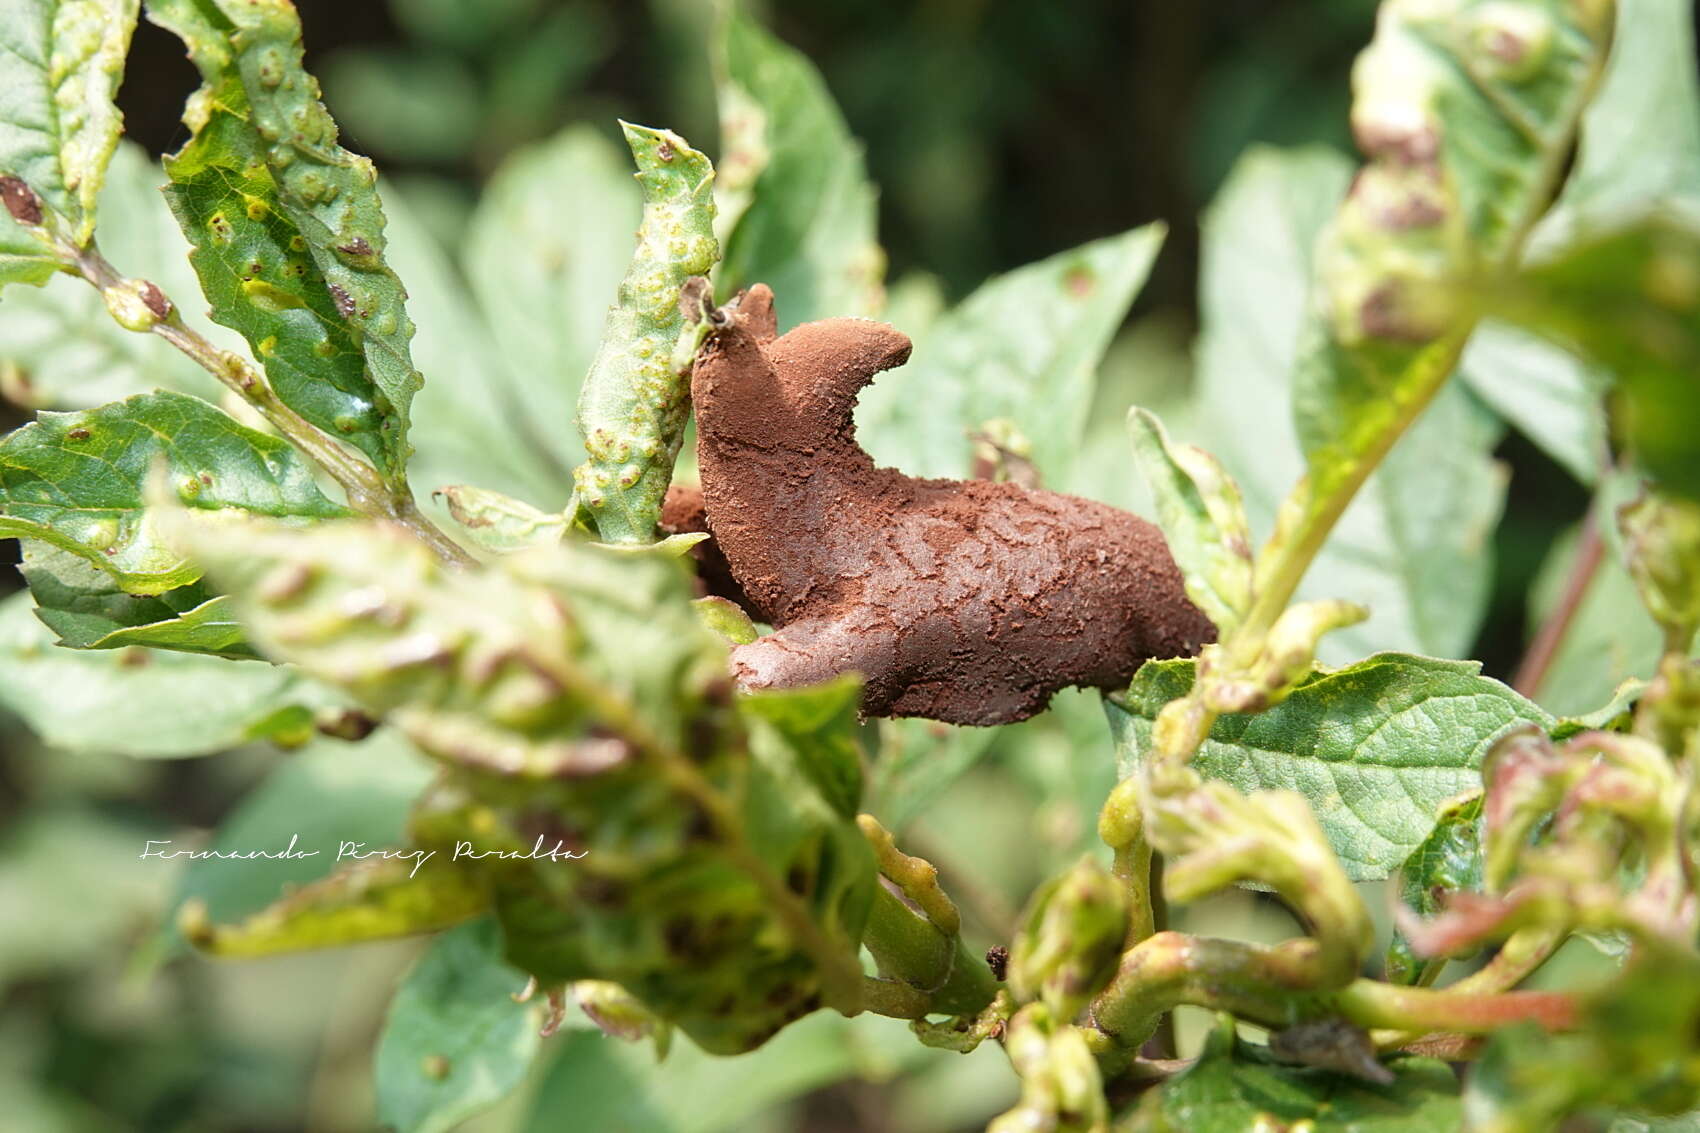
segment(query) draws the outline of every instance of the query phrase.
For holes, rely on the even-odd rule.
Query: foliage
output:
[[[1387,0],[1353,78],[1352,127],[1365,167],[1322,149],[1248,152],[1205,217],[1195,391],[1179,411],[1134,410],[1119,467],[1139,473],[1191,597],[1219,632],[1196,658],[1147,661],[1125,690],[1060,698],[1048,718],[996,731],[858,718],[858,678],[774,693],[736,689],[727,653],[762,630],[734,603],[693,590],[692,534],[657,541],[656,525],[687,434],[691,360],[745,287],[772,284],[785,323],[886,311],[918,339],[910,372],[865,394],[856,423],[872,454],[915,475],[996,478],[1121,499],[1090,459],[1123,417],[1120,328],[1167,231],[1154,223],[1007,271],[948,307],[924,275],[887,285],[865,157],[815,65],[733,3],[720,7],[706,52],[722,134],[719,166],[672,131],[622,123],[638,182],[603,136],[578,126],[505,162],[452,257],[431,246],[408,202],[338,140],[286,0],[148,0],[147,16],[181,38],[202,79],[162,176],[120,138],[116,91],[138,7],[115,0],[29,0],[0,15],[1,387],[40,414],[0,440],[0,534],[21,539],[28,590],[0,607],[0,701],[51,749],[92,761],[286,749],[221,826],[176,886],[177,931],[149,933],[149,953],[256,956],[428,936],[390,1003],[374,1062],[378,1120],[402,1130],[448,1130],[495,1105],[532,1106],[529,1127],[572,1104],[596,1127],[733,1128],[761,1104],[818,1084],[910,1066],[928,1091],[970,1066],[975,1120],[999,1129],[1542,1130],[1582,1114],[1636,1128],[1698,1112],[1700,792],[1700,471],[1692,438],[1700,418],[1700,145],[1689,12],[1670,0]],[[1575,552],[1555,553],[1534,608],[1556,637],[1514,690],[1465,659],[1482,621],[1506,479],[1491,457],[1509,425],[1597,495]],[[515,55],[516,7],[399,3],[445,76],[459,36]],[[1181,929],[1188,905],[1238,886],[1254,887],[1294,920],[1258,942]],[[1611,948],[1594,983],[1520,988],[1570,940]],[[16,834],[20,862],[56,851],[85,818],[63,806]],[[1365,976],[1377,935],[1362,882],[1387,882],[1397,900],[1381,978]],[[1163,1022],[1185,1005],[1220,1013],[1200,1051],[1175,1050]],[[1019,915],[980,880],[1004,855],[1028,896]],[[0,909],[41,887],[33,866],[0,871]],[[195,329],[186,304],[196,282],[222,332]],[[0,955],[23,971],[53,964],[46,948]],[[911,1035],[868,1028],[863,1014],[907,1021]],[[443,506],[414,499],[428,474]]]

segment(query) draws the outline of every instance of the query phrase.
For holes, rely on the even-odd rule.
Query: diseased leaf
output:
[[[1188,596],[1215,624],[1222,637],[1231,631],[1250,607],[1252,596],[1252,557],[1250,536],[1238,487],[1213,457],[1194,446],[1172,446],[1158,418],[1144,410],[1137,410],[1129,417],[1136,458],[1156,504],[1156,513],[1169,546],[1185,578]]]
[[[1331,151],[1253,149],[1240,161],[1206,215],[1203,230],[1201,292],[1203,328],[1199,338],[1195,418],[1198,443],[1218,458],[1240,486],[1253,530],[1270,530],[1281,495],[1304,471],[1295,435],[1281,423],[1291,419],[1290,373],[1296,361],[1314,238],[1348,182],[1349,164]],[[1455,657],[1470,648],[1487,603],[1491,571],[1489,537],[1504,500],[1505,479],[1490,457],[1500,431],[1493,419],[1466,391],[1449,386],[1402,440],[1346,511],[1306,577],[1300,597],[1345,596],[1370,608],[1369,620],[1333,633],[1322,645],[1323,660],[1341,663],[1381,650],[1402,649]]]
[[[1579,119],[1604,64],[1610,33],[1610,5],[1579,6],[1555,0],[1515,7],[1479,0],[1439,10],[1414,0],[1388,0],[1380,9],[1375,38],[1355,65],[1352,124],[1358,143],[1369,158],[1319,245],[1317,299],[1295,374],[1294,410],[1309,477],[1304,516],[1322,514],[1445,381],[1474,319],[1457,286],[1482,271],[1496,272],[1516,264],[1530,230],[1547,209]]]
[[[525,1076],[540,1047],[540,1003],[518,1004],[513,998],[524,986],[527,978],[502,959],[500,930],[494,918],[484,918],[450,930],[437,937],[407,974],[392,1001],[377,1048],[374,1067],[378,1120],[402,1133],[446,1133],[511,1092]]]
[[[734,225],[723,235],[726,257],[719,276],[722,291],[730,292],[764,282],[780,297],[776,309],[781,329],[825,317],[876,315],[883,301],[884,254],[877,241],[876,193],[866,176],[862,153],[818,72],[806,56],[775,38],[733,4],[721,19],[716,38],[716,81],[722,132],[731,166],[722,200]]]
[[[94,233],[97,199],[108,161],[118,140],[122,118],[113,102],[137,16],[138,0],[14,0],[0,25],[0,134],[0,173],[22,179],[63,224],[63,235],[79,248],[88,245]],[[6,210],[0,210],[0,283],[17,281],[38,283],[47,278],[57,262]]]
[[[468,233],[464,259],[468,278],[494,333],[493,357],[502,379],[502,402],[511,406],[504,418],[512,446],[528,446],[556,468],[555,488],[565,490],[566,473],[585,458],[574,422],[580,391],[600,343],[610,302],[632,256],[632,234],[642,218],[639,193],[631,175],[631,158],[594,129],[575,125],[546,143],[516,153],[499,168],[482,194]],[[533,496],[545,505],[559,507],[565,500]]]
[[[1148,272],[1165,233],[1160,225],[1149,226],[1087,244],[990,280],[940,318],[917,345],[912,362],[860,392],[856,416],[858,438],[879,464],[896,466],[915,476],[961,478],[970,472],[971,443],[968,436],[996,418],[1013,421],[1031,443],[1032,459],[1047,487],[1075,487],[1075,464],[1095,389],[1097,365]],[[789,294],[777,291],[781,316]]]
[[[686,317],[684,289],[692,277],[705,277],[720,256],[713,230],[712,164],[675,133],[622,123],[644,195],[643,221],[631,262],[608,315],[596,357],[580,391],[577,420],[588,457],[574,472],[575,499],[593,520],[603,543],[636,545],[652,543],[662,503],[683,440],[690,409],[690,360],[699,338],[681,341],[701,320]]]
[[[288,668],[148,650],[84,651],[55,646],[53,633],[36,618],[28,594],[17,594],[0,603],[0,705],[19,716],[49,746],[71,752],[97,752],[148,758],[176,758],[209,754],[265,738],[293,744],[311,738],[314,708],[334,701],[332,696]]]
[[[105,649],[146,646],[236,658],[256,658],[229,610],[228,600],[215,594],[201,580],[155,595],[130,595],[117,586],[111,577],[80,557],[48,544],[29,539],[23,543],[22,572],[37,603],[36,615],[59,635],[61,645],[79,649]]]
[[[1145,1133],[1239,1133],[1262,1128],[1302,1128],[1320,1133],[1434,1133],[1461,1128],[1462,1113],[1457,1077],[1446,1063],[1434,1058],[1404,1057],[1387,1063],[1395,1076],[1391,1085],[1381,1086],[1327,1070],[1304,1069],[1279,1063],[1260,1048],[1237,1040],[1230,1029],[1217,1028],[1196,1064],[1156,1089],[1142,1103],[1130,1128]]]
[[[1443,804],[1434,828],[1398,870],[1399,898],[1404,905],[1427,920],[1440,911],[1453,892],[1481,890],[1483,874],[1482,840],[1483,832],[1482,797],[1479,792]],[[1418,983],[1428,961],[1419,958],[1396,926],[1385,955],[1385,977],[1389,982],[1405,984]]]
[[[182,874],[173,908],[191,900],[200,902],[213,921],[229,921],[257,913],[291,886],[317,881],[354,859],[350,854],[404,847],[408,808],[431,780],[436,768],[393,730],[384,727],[356,745],[320,738],[279,762],[226,815],[208,843],[180,839],[158,850],[167,853],[182,849],[210,849],[227,855],[266,851],[273,856],[203,858],[191,860]],[[434,872],[442,863],[434,859],[419,870]]]
[[[368,372],[352,320],[355,314],[346,291],[339,299],[311,257],[302,234],[282,204],[260,139],[245,117],[226,108],[242,99],[240,88],[228,81],[212,101],[204,124],[178,153],[166,160],[167,198],[191,247],[190,257],[216,322],[242,333],[280,400],[322,430],[357,447],[382,468],[397,462],[396,426]]]
[[[1257,715],[1222,715],[1191,766],[1207,778],[1222,780],[1247,793],[1263,789],[1293,789],[1304,795],[1353,880],[1383,879],[1396,870],[1431,832],[1439,804],[1479,784],[1479,762],[1496,737],[1517,723],[1534,722],[1550,728],[1554,718],[1500,683],[1479,675],[1480,664],[1384,652],[1343,669],[1319,671],[1301,682],[1280,704]],[[1151,722],[1163,705],[1192,688],[1193,661],[1148,661],[1125,695],[1106,701],[1123,776],[1130,774],[1148,748]]]
[[[182,37],[203,77],[204,89],[191,100],[185,121],[194,136],[172,164],[174,182],[217,168],[239,175],[232,186],[242,199],[226,199],[223,214],[235,246],[259,237],[241,218],[265,227],[272,255],[259,257],[259,273],[235,273],[252,308],[275,307],[304,332],[309,310],[346,335],[361,357],[376,431],[344,428],[337,413],[315,418],[304,404],[297,411],[333,435],[350,434],[392,483],[401,480],[406,459],[409,404],[422,382],[408,349],[415,329],[405,310],[406,291],[385,261],[385,222],[371,162],[340,147],[336,125],[320,102],[317,81],[303,69],[299,18],[288,0],[149,0],[149,17]],[[209,245],[224,246],[212,212],[198,218],[207,228],[192,227],[181,213],[187,201],[178,199],[179,217],[193,241],[205,230]],[[313,346],[319,335],[289,344],[280,332],[278,348]],[[253,342],[262,362],[267,361],[263,335]],[[326,298],[335,318],[323,317]],[[310,265],[323,283],[311,280]]]
[[[41,288],[11,289],[0,304],[0,366],[9,366],[0,394],[27,408],[85,408],[160,388],[217,400],[224,388],[202,368],[158,337],[129,332],[114,321],[99,291],[77,278],[61,274]],[[114,153],[99,200],[101,251],[115,264],[144,274],[176,301],[192,304],[200,286],[186,256],[188,248],[158,188],[165,179],[158,164],[133,142],[122,141]],[[221,327],[210,327],[211,336],[220,348],[239,348],[240,339]]]
[[[159,391],[83,412],[49,413],[0,440],[0,535],[42,540],[87,559],[130,593],[159,594],[197,580],[200,572],[161,541],[145,506],[149,478],[162,463],[164,482],[186,506],[199,510],[238,509],[275,517],[326,518],[347,514],[318,490],[303,460],[285,441],[243,427],[227,415],[196,398]]]

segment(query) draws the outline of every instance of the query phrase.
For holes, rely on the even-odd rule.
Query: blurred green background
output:
[[[1371,35],[1373,0],[1213,0],[1209,3],[815,0],[768,6],[767,25],[817,64],[866,152],[892,282],[928,272],[953,302],[991,275],[1157,219],[1171,228],[1150,280],[1106,356],[1096,407],[1114,425],[1130,402],[1179,407],[1189,393],[1199,316],[1200,218],[1246,150],[1259,143],[1346,148],[1350,61]],[[356,766],[317,746],[290,755],[254,748],[199,761],[51,755],[14,722],[0,745],[0,1130],[345,1131],[372,1129],[371,1054],[394,983],[418,948],[404,944],[233,965],[186,958],[162,920],[184,892],[217,897],[221,884],[274,889],[289,871],[191,869],[135,860],[142,841],[220,829],[223,843],[245,845],[311,823],[330,831],[363,809],[388,813],[417,790],[424,774],[409,752],[376,752]],[[511,154],[576,122],[616,139],[615,117],[672,127],[718,154],[707,38],[712,6],[697,0],[299,0],[309,56],[350,148],[369,154],[454,263],[484,183]],[[648,1053],[578,1027],[551,1041],[514,1098],[467,1126],[478,1130],[932,1132],[977,1129],[1013,1097],[1014,1081],[995,1048],[965,1058],[921,1050],[896,1022],[813,1017],[752,1058],[713,1063],[680,1044],[659,1076]],[[1047,718],[999,734],[985,759],[934,803],[908,846],[939,861],[981,944],[1002,939],[1024,893],[1091,842],[1095,809],[1115,776],[1109,742],[1092,698],[1075,695]],[[1519,434],[1506,431],[1494,450],[1510,490],[1493,542],[1485,613],[1473,649],[1492,675],[1509,679],[1527,639],[1529,590],[1588,504],[1589,491]],[[121,98],[131,136],[156,155],[185,140],[178,116],[195,79],[175,39],[144,24]],[[1234,894],[1188,911],[1191,928],[1256,938],[1288,931],[1252,894]],[[1294,304],[1293,294],[1258,295],[1253,281],[1241,301]],[[1284,484],[1247,485],[1248,496],[1283,492]]]

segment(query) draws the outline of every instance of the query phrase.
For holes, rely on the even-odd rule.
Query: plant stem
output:
[[[168,313],[149,328],[196,363],[249,404],[285,439],[321,468],[343,490],[351,508],[364,515],[393,522],[408,530],[443,560],[456,567],[471,567],[476,562],[465,549],[448,537],[420,511],[405,480],[388,485],[375,469],[285,405],[261,375],[243,359],[218,347],[182,320],[179,308],[171,302]],[[58,250],[83,279],[102,292],[128,281],[92,244],[83,250],[63,245]]]
[[[1517,668],[1512,683],[1514,690],[1532,699],[1540,689],[1603,561],[1605,545],[1595,508],[1585,518],[1576,553],[1559,602],[1544,621]]]

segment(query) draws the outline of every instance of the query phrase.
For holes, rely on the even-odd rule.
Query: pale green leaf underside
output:
[[[185,395],[158,391],[87,411],[46,414],[0,441],[0,534],[44,541],[85,558],[131,593],[156,594],[193,582],[200,572],[161,540],[146,507],[150,478],[161,468],[165,487],[191,508],[210,510],[232,508],[275,517],[328,518],[346,513],[319,491],[302,459],[284,441],[246,428],[209,404]]]
[[[1479,664],[1386,652],[1347,668],[1311,676],[1279,705],[1257,716],[1221,716],[1193,765],[1205,777],[1223,780],[1246,792],[1262,789],[1295,789],[1307,798],[1350,876],[1357,881],[1388,877],[1432,830],[1437,804],[1479,784],[1479,762],[1495,738],[1521,721],[1550,726],[1553,717],[1498,682],[1479,676]],[[1143,666],[1125,697],[1125,706],[1108,705],[1123,775],[1130,773],[1148,746],[1151,721],[1161,706],[1190,689],[1192,661],[1163,661]]]
[[[312,708],[330,702],[330,696],[289,668],[156,651],[88,651],[67,649],[54,644],[55,634],[36,618],[31,597],[20,593],[0,604],[0,704],[19,716],[48,746],[70,752],[106,753],[147,758],[175,758],[210,754],[273,735],[298,741],[311,734]]]
[[[59,635],[61,644],[77,649],[110,649],[145,646],[247,659],[256,657],[231,612],[229,601],[198,581],[153,596],[125,593],[110,576],[79,556],[43,542],[27,539],[23,544],[22,570],[37,604],[37,616]]]
[[[1075,463],[1091,406],[1099,360],[1147,276],[1165,231],[1155,224],[1066,251],[988,281],[934,323],[907,366],[881,378],[860,394],[856,416],[858,439],[877,461],[917,476],[960,478],[968,473],[972,447],[968,435],[995,419],[1010,419],[1032,444],[1032,457],[1047,487],[1090,489],[1075,482]],[[778,291],[778,305],[783,318],[787,295]]]
[[[775,38],[733,6],[718,30],[717,77],[723,137],[745,143],[725,154],[735,180],[745,175],[737,163],[750,160],[760,165],[747,203],[727,238],[720,278],[724,291],[766,282],[779,298],[776,309],[781,329],[825,317],[876,315],[880,305],[885,256],[877,241],[876,191],[868,180],[861,151],[818,71],[806,56]]]

